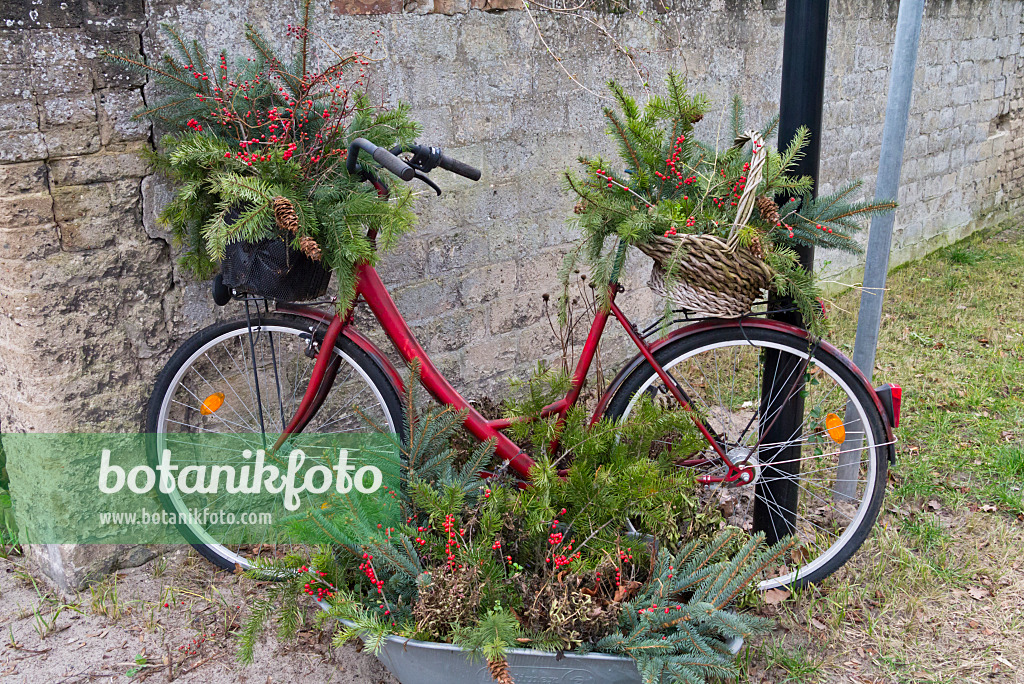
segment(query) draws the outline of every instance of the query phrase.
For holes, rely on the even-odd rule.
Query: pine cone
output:
[[[299,239],[300,250],[310,259],[314,261],[321,261],[322,252],[321,248],[313,238],[306,236],[304,236]]]
[[[772,226],[778,225],[781,219],[778,205],[770,198],[766,196],[762,196],[756,199],[755,204],[762,218]]]
[[[284,197],[278,196],[271,199],[271,205],[274,212],[276,224],[281,230],[296,233],[299,228],[299,223],[297,214],[291,202]]]
[[[691,123],[696,123],[700,121],[704,118],[704,114],[699,114],[692,118]]]
[[[749,247],[750,253],[755,257],[763,260],[765,256],[765,253],[762,241],[760,236],[755,235],[751,240]]]
[[[506,659],[502,658],[498,660],[493,660],[488,662],[488,669],[493,679],[500,684],[515,684],[510,673],[510,669]]]
[[[584,200],[580,200],[575,204],[573,209],[575,214],[582,214],[586,210],[587,206]]]

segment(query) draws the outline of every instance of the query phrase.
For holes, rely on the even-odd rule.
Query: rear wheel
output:
[[[725,476],[727,468],[710,448],[681,460],[680,467],[694,468],[705,481],[700,497],[718,508],[728,522],[750,531],[765,531],[770,539],[793,534],[798,542],[785,560],[771,569],[758,588],[797,587],[819,582],[842,566],[862,544],[874,523],[883,498],[891,448],[882,417],[867,389],[842,356],[809,345],[806,340],[786,331],[748,327],[723,327],[680,338],[657,351],[654,357],[675,380],[713,433],[718,435],[732,463],[750,466],[754,482],[708,482]],[[661,405],[680,408],[649,363],[644,362],[629,373],[609,403],[604,416],[625,419],[645,393]],[[802,368],[806,379],[803,417],[795,420],[796,430],[784,441],[759,444],[762,424],[767,430]],[[780,378],[778,396],[762,397],[764,379]]]
[[[174,456],[171,462],[181,468],[191,465],[251,466],[251,461],[243,461],[242,451],[268,450],[296,411],[310,379],[315,358],[306,350],[316,324],[302,318],[264,318],[250,329],[246,321],[233,321],[208,327],[190,338],[172,357],[158,377],[147,411],[147,432],[152,435],[149,450],[150,465],[155,468],[158,455],[168,447]],[[402,430],[403,412],[397,389],[376,362],[354,343],[342,336],[333,349],[339,367],[331,392],[303,432],[321,435],[373,431],[370,423],[392,433]],[[189,512],[218,509],[225,494],[182,493],[176,489],[169,494],[159,493],[166,512],[175,514],[176,527],[203,556],[224,569],[248,568],[250,556],[276,554],[283,539],[275,525],[230,525],[197,518]],[[278,521],[288,513],[279,497],[272,501],[253,497],[251,505],[269,520]],[[208,436],[210,446],[200,450],[190,448],[191,435]],[[232,507],[238,518],[245,513]]]

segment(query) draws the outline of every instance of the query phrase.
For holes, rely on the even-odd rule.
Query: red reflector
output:
[[[902,396],[902,388],[897,384],[893,383],[890,390],[892,398],[893,418],[893,428],[899,427],[900,419]]]
[[[902,390],[899,385],[892,383],[888,383],[874,390],[884,409],[891,427],[895,428],[899,427],[902,396]]]

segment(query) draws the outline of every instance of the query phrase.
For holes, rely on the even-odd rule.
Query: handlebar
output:
[[[405,147],[397,147],[391,150],[379,147],[364,138],[357,138],[348,146],[347,167],[350,174],[355,174],[359,171],[358,158],[360,150],[370,154],[377,163],[404,181],[409,181],[416,177],[426,180],[419,172],[427,173],[437,167],[441,168],[474,181],[481,179],[481,171],[465,163],[443,154],[440,148],[416,144]],[[413,158],[407,163],[396,156],[404,151],[413,153]]]
[[[438,166],[453,173],[467,178],[473,181],[479,181],[481,177],[481,171],[465,163],[442,154],[441,155],[438,162]]]
[[[380,165],[404,181],[411,181],[415,176],[415,170],[385,148],[379,147],[364,138],[357,138],[349,145],[347,160],[347,168],[350,174],[355,174],[358,169],[358,154],[360,150],[367,152]]]

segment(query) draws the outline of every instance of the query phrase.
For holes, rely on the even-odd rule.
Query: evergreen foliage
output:
[[[689,94],[684,79],[670,71],[666,80],[666,96],[652,96],[642,107],[615,81],[608,85],[617,106],[603,109],[606,129],[619,151],[618,163],[598,157],[580,157],[581,172],[566,171],[565,188],[579,197],[573,222],[582,233],[581,246],[567,257],[562,269],[563,285],[580,262],[587,264],[596,283],[617,278],[627,252],[623,247],[644,244],[655,236],[688,233],[729,238],[753,153],[740,139],[746,129],[742,102],[737,97],[731,105],[729,127],[734,143],[724,148],[696,139],[695,128],[711,107],[704,94]],[[827,197],[811,198],[812,178],[791,175],[795,163],[802,157],[811,133],[802,127],[784,151],[767,146],[767,158],[762,180],[755,191],[766,210],[756,211],[739,231],[739,246],[761,253],[777,275],[772,288],[793,298],[808,322],[816,321],[818,291],[812,276],[799,266],[794,247],[804,245],[855,252],[861,249],[853,237],[864,218],[894,209],[896,204],[852,200],[862,184],[853,181]],[[759,130],[765,141],[774,134],[779,119],[774,116]]]
[[[291,60],[280,54],[257,28],[246,24],[244,37],[253,56],[232,59],[223,51],[212,61],[196,40],[185,40],[173,26],[160,27],[173,50],[151,63],[130,54],[109,52],[104,56],[124,67],[150,76],[164,96],[133,114],[151,120],[166,132],[158,152],[150,155],[156,169],[177,183],[177,193],[160,215],[182,248],[181,265],[200,279],[212,276],[229,243],[239,240],[254,242],[276,236],[289,240],[297,250],[302,240],[313,240],[325,262],[338,276],[339,308],[344,310],[354,297],[353,267],[362,260],[374,264],[378,251],[366,232],[376,230],[379,249],[390,249],[415,221],[407,186],[393,181],[367,156],[359,162],[389,187],[390,199],[383,198],[359,176],[349,176],[345,164],[348,144],[359,136],[386,148],[413,142],[419,130],[404,103],[390,110],[372,102],[365,91],[367,58],[358,52],[343,56],[326,42],[314,50],[312,1],[303,2],[301,22],[287,31],[295,46]],[[299,230],[290,235],[276,227],[270,201],[281,196],[289,201],[297,214]]]
[[[770,624],[768,620],[726,610],[765,567],[777,562],[792,545],[791,539],[766,548],[762,534],[754,536],[736,549],[738,530],[725,530],[710,541],[688,543],[673,553],[663,549],[658,555],[651,577],[639,595],[623,608],[619,632],[606,636],[595,645],[598,650],[634,657],[646,684],[668,684],[674,682],[699,682],[736,676],[734,660],[728,649],[728,640],[738,636],[748,641],[754,635],[768,631]]]
[[[315,553],[259,565],[248,574],[261,578],[292,576],[271,600],[288,611],[304,593],[324,600],[330,607],[318,617],[324,627],[335,629],[334,644],[358,637],[373,651],[390,635],[454,643],[485,660],[497,681],[512,681],[504,656],[512,646],[549,650],[600,650],[632,656],[650,682],[656,674],[683,672],[685,676],[735,675],[735,669],[724,645],[731,636],[756,634],[763,621],[725,611],[782,549],[763,550],[761,540],[732,529],[720,534],[721,518],[698,503],[693,475],[674,463],[694,450],[700,439],[689,420],[643,399],[625,423],[590,422],[583,410],[572,410],[566,416],[542,419],[538,411],[565,380],[560,374],[541,369],[523,385],[509,412],[518,435],[532,441],[535,461],[528,487],[521,488],[500,463],[492,466],[493,445],[487,443],[469,453],[455,451],[450,444],[465,416],[448,408],[417,408],[415,375],[408,383],[405,435],[393,437],[401,455],[400,525],[379,530],[371,516],[355,526],[334,507],[309,512],[290,523]],[[242,634],[242,657],[274,613],[261,602]],[[670,626],[649,611],[670,601],[688,617]],[[490,466],[494,476],[483,480],[480,471]],[[549,450],[554,436],[561,444],[556,452]],[[278,632],[292,627],[278,618]],[[645,534],[631,532],[630,522]]]

